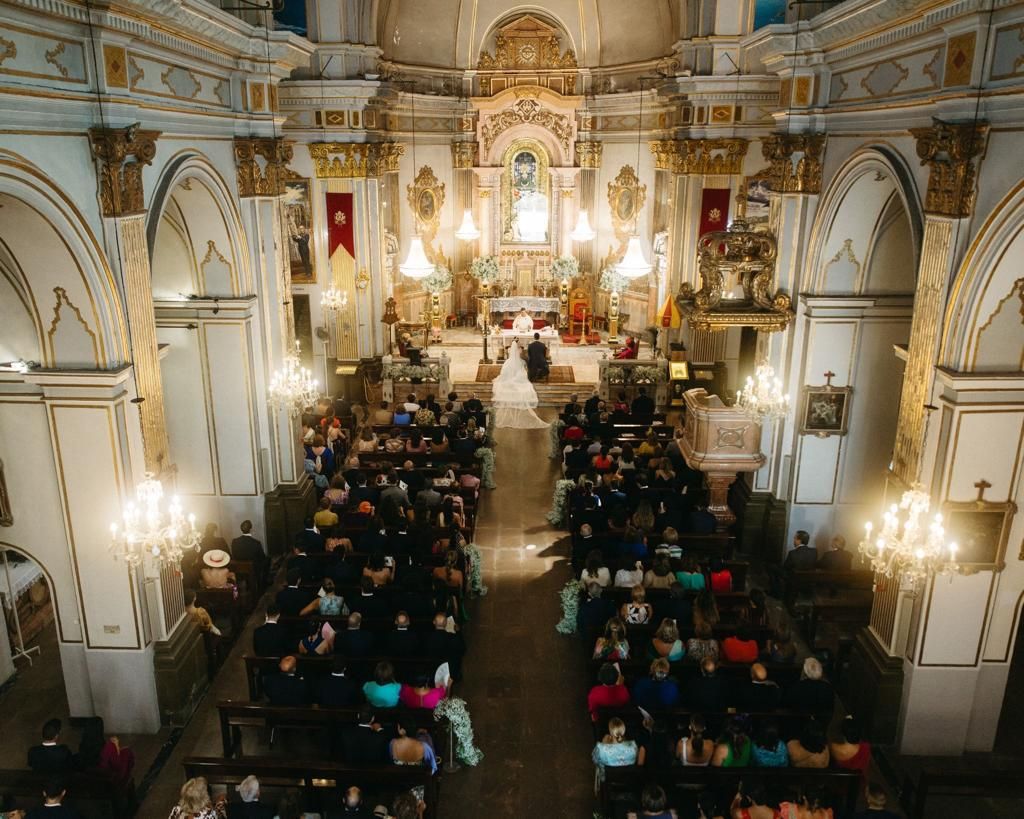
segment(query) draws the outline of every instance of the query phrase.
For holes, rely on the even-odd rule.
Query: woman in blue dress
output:
[[[595,766],[595,793],[599,793],[600,786],[604,776],[604,771],[607,766],[617,767],[643,764],[644,753],[643,749],[638,747],[635,741],[626,739],[625,735],[626,731],[624,722],[616,717],[609,720],[608,733],[593,749],[592,756]]]

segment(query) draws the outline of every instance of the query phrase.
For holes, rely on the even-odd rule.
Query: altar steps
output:
[[[595,383],[579,382],[572,383],[535,383],[535,388],[538,394],[539,406],[562,408],[569,400],[571,395],[576,394],[581,402],[591,395],[595,387]],[[453,387],[462,399],[466,398],[471,392],[476,394],[478,398],[486,404],[491,402],[491,382],[456,382]]]

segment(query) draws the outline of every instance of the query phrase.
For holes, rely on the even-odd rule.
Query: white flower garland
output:
[[[451,271],[446,267],[439,264],[435,264],[433,272],[422,280],[422,286],[428,292],[433,294],[442,292],[450,288],[453,281],[453,277]]]
[[[561,460],[562,456],[562,451],[561,434],[567,425],[560,418],[555,421],[549,426],[550,446],[549,458]]]
[[[493,449],[495,445],[496,419],[496,409],[493,405],[486,409],[485,426],[485,440],[488,446]]]
[[[495,455],[493,449],[483,446],[477,449],[475,453],[475,458],[481,461],[481,481],[484,487],[488,489],[495,489],[496,485],[494,478],[494,467]]]
[[[572,279],[578,275],[579,271],[579,262],[575,257],[569,256],[560,256],[552,262],[551,269],[552,278],[560,279]]]
[[[579,583],[575,580],[569,580],[559,593],[561,601],[562,613],[562,619],[556,626],[556,631],[562,634],[570,635],[576,633],[580,593]]]
[[[441,700],[434,710],[435,721],[446,719],[450,722],[456,739],[455,755],[464,763],[469,766],[476,766],[483,760],[483,752],[474,745],[474,734],[471,719],[465,701],[460,698],[452,697]]]
[[[469,273],[482,282],[487,283],[495,281],[499,276],[500,271],[499,268],[498,257],[494,255],[487,255],[489,256],[478,257],[474,259],[469,268]]]
[[[561,527],[566,525],[568,521],[568,497],[570,492],[577,486],[573,480],[565,479],[559,479],[555,484],[551,511],[547,514],[546,519],[554,526]]]
[[[618,273],[617,265],[612,265],[602,270],[600,276],[599,285],[599,289],[621,293],[625,291],[629,284],[629,280],[625,277]]]
[[[483,584],[482,575],[482,556],[479,547],[474,543],[468,543],[463,546],[463,552],[469,565],[469,589],[472,594],[479,597],[486,595],[488,591],[487,587]]]

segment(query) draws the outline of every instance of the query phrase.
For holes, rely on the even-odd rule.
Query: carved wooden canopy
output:
[[[495,42],[495,52],[482,51],[477,66],[481,70],[523,70],[577,68],[575,53],[571,50],[561,51],[557,29],[530,15],[524,15],[499,29]]]

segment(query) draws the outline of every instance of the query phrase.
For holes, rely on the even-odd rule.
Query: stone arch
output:
[[[923,226],[920,205],[910,172],[901,157],[886,147],[869,147],[856,152],[838,171],[824,195],[812,234],[803,290],[818,295],[845,295],[913,292]]]
[[[171,158],[160,177],[153,194],[147,224],[147,234],[152,272],[154,297],[176,299],[182,295],[235,297],[252,292],[248,255],[240,213],[231,190],[206,155],[188,149]]]
[[[1022,371],[1024,367],[1024,286],[1019,261],[1024,250],[1024,181],[1020,181],[998,204],[975,236],[954,279],[944,319],[940,359],[943,365],[960,371]]]
[[[33,325],[39,364],[45,368],[114,369],[129,361],[127,331],[119,292],[103,249],[73,200],[50,180],[49,176],[19,155],[0,150],[0,271]]]
[[[512,9],[503,10],[493,18],[489,24],[480,31],[480,39],[474,43],[472,65],[476,66],[482,51],[493,47],[495,34],[500,29],[514,22],[518,19],[528,15],[556,29],[561,39],[561,51],[572,50],[580,60],[581,50],[572,33],[570,25],[564,18],[551,9],[542,5],[521,4]]]
[[[59,638],[62,642],[75,641],[73,632],[70,641],[65,632],[62,607],[61,596],[58,592],[63,591],[65,597],[64,606],[69,606],[74,601],[71,611],[78,612],[77,599],[74,595],[70,564],[63,570],[59,572],[62,580],[67,576],[66,582],[59,585],[55,583],[55,579],[47,562],[42,561],[34,552],[22,546],[0,539],[0,548],[18,553],[30,560],[38,566],[48,587],[50,598],[54,607],[54,614]]]

